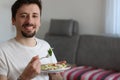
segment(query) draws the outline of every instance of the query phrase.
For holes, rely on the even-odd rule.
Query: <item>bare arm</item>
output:
[[[6,76],[0,75],[0,80],[7,80],[7,77]]]

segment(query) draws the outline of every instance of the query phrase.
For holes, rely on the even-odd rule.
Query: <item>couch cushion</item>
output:
[[[68,36],[72,36],[73,34],[74,21],[69,19],[68,20],[62,19],[51,19],[50,27],[49,34],[56,35]]]
[[[120,71],[120,38],[118,37],[105,36],[91,35],[81,35],[80,37],[78,49],[76,57],[76,64],[79,65],[85,65],[97,67],[107,69],[111,69]]]

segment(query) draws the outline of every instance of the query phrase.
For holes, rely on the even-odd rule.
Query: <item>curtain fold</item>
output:
[[[110,34],[108,33],[112,34],[116,34],[120,35],[120,0],[106,0],[106,19],[105,17],[106,21],[105,19],[106,23],[105,21],[106,33]]]

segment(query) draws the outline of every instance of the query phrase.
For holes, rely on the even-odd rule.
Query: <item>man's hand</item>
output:
[[[33,78],[39,74],[40,74],[41,70],[40,66],[41,67],[40,59],[39,61],[39,56],[36,56],[32,58],[32,59],[27,66],[23,72],[20,76],[23,80],[29,80]]]
[[[60,73],[52,73],[48,74],[49,76],[49,80],[63,80],[63,78]]]
[[[67,63],[66,60],[61,61],[57,62],[58,64],[62,64],[62,63],[66,64]]]

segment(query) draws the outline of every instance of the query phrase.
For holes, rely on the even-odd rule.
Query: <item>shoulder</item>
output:
[[[42,39],[38,39],[37,37],[36,41],[37,39],[37,46],[40,47],[48,49],[51,47],[49,43],[46,41]]]
[[[8,48],[9,46],[13,44],[14,40],[15,39],[11,39],[6,41],[5,41],[1,43],[0,44],[0,50],[4,48]]]
[[[46,45],[50,46],[50,44],[46,41],[45,40],[36,38],[38,44]]]

